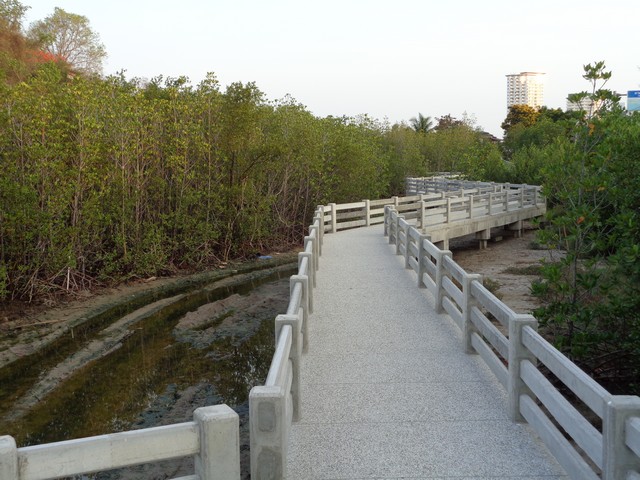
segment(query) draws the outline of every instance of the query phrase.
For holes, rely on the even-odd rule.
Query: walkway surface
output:
[[[423,289],[418,289],[415,273],[404,269],[403,261],[388,244],[381,226],[325,235],[317,286],[314,292],[314,312],[310,317],[309,351],[302,359],[302,418],[292,426],[289,450],[288,478],[297,480],[314,479],[490,479],[547,480],[567,478],[546,448],[527,425],[512,423],[507,417],[505,391],[479,357],[464,353],[460,331],[448,316],[435,314],[432,297]]]

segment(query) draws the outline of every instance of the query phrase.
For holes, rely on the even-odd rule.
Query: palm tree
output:
[[[417,132],[421,132],[426,133],[431,130],[432,130],[433,126],[433,119],[428,116],[423,116],[420,112],[417,118],[413,116],[410,120],[411,127]]]

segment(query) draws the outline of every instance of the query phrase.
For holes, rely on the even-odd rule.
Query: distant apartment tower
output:
[[[602,103],[600,100],[595,102],[590,98],[584,98],[577,102],[572,102],[567,98],[566,109],[568,111],[584,111],[590,116],[601,107]]]
[[[544,100],[544,78],[545,73],[535,72],[520,72],[522,73],[506,75],[507,79],[507,108],[513,105],[524,104],[535,108],[542,107]]]

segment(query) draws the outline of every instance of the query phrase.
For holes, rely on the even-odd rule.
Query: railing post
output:
[[[388,228],[390,217],[390,209],[391,209],[390,205],[385,205],[384,208],[384,223],[383,221],[384,229],[384,235],[385,237],[389,236],[389,228]]]
[[[307,246],[307,241],[311,242],[312,246],[311,252],[310,252],[313,258],[313,264],[309,266],[313,268],[313,284],[315,287],[315,271],[319,262],[319,247],[318,230],[316,226],[312,225],[309,229],[311,234],[315,230],[316,235],[310,235],[304,237],[304,244],[305,251]]]
[[[370,202],[369,198],[364,200],[365,204],[365,226],[370,226],[370,214],[371,210],[370,206]]]
[[[420,228],[423,229],[425,228],[426,216],[426,203],[423,198],[420,203]]]
[[[397,234],[396,228],[397,226],[397,220],[398,214],[394,207],[390,206],[389,210],[388,233],[389,240],[389,244],[395,243]]]
[[[305,275],[292,275],[290,278],[290,298],[291,298],[296,284],[300,282],[302,289],[302,296],[301,305],[303,309],[303,321],[302,330],[306,338],[309,309],[310,311],[309,284],[309,277]]]
[[[602,438],[603,450],[603,459],[602,480],[610,480],[627,479],[630,471],[640,472],[640,459],[627,446],[625,440],[625,427],[628,420],[632,417],[640,417],[640,398],[635,396],[612,395],[605,407],[603,419],[603,434]]]
[[[18,452],[15,440],[12,436],[0,436],[0,478],[4,480],[18,480]]]
[[[444,274],[444,266],[443,268],[444,257],[448,257],[452,258],[452,252],[448,250],[440,250],[439,254],[436,255],[435,289],[437,293],[436,298],[436,302],[435,307],[436,313],[440,314],[444,312],[443,304],[443,299],[445,292],[442,286],[442,282]]]
[[[536,364],[536,357],[522,344],[522,330],[525,326],[529,326],[537,331],[538,321],[531,315],[514,314],[509,318],[508,329],[509,336],[508,365],[508,380],[507,389],[510,419],[515,422],[523,422],[524,420],[520,412],[520,394],[531,392],[520,376],[521,361],[526,359]]]
[[[405,255],[404,253],[405,261],[405,269],[410,269],[412,268],[409,262],[410,254],[410,237],[409,232],[411,228],[410,226],[406,231],[405,234]]]
[[[239,432],[239,415],[226,404],[197,408],[194,412],[194,421],[198,424],[200,440],[200,452],[195,457],[195,472],[200,480],[217,480],[240,479]]]
[[[393,196],[393,198],[392,196],[393,204],[396,208],[399,204],[399,198],[397,196]]]
[[[313,223],[318,225],[318,257],[322,256],[322,243],[324,240],[324,209],[319,205],[313,218]]]
[[[418,263],[418,269],[417,273],[418,279],[418,288],[427,288],[423,281],[423,277],[426,269],[424,265],[424,258],[426,251],[424,248],[424,240],[430,240],[430,235],[423,235],[425,234],[419,236],[418,255],[417,259]]]
[[[471,295],[471,286],[473,281],[482,282],[482,276],[478,274],[471,274],[465,273],[462,286],[463,299],[462,312],[463,322],[462,329],[464,337],[465,347],[465,353],[470,354],[477,353],[471,344],[473,332],[477,332],[477,329],[471,320],[471,315],[472,307],[476,305],[477,303]]]
[[[284,392],[277,386],[256,386],[251,389],[249,400],[251,478],[257,480],[277,480],[285,478],[286,470],[286,460],[288,444],[288,432],[285,423],[286,409]]]
[[[405,218],[403,217],[405,216],[397,215],[395,221],[395,239],[396,251],[396,255],[400,254],[401,239],[400,230],[400,220]]]
[[[298,252],[298,265],[299,267],[305,257],[308,259],[309,271],[307,276],[311,279],[311,283],[310,287],[308,291],[308,302],[309,312],[313,314],[313,289],[316,285],[315,260],[313,254],[302,252]]]
[[[474,195],[472,194],[468,197],[469,199],[469,219],[471,219],[473,218],[474,200]]]
[[[335,203],[330,203],[329,205],[331,212],[331,233],[336,233],[337,231],[337,207]]]
[[[307,333],[302,331],[302,317],[299,311],[296,315],[278,315],[275,320],[275,331],[276,339],[279,338],[281,330],[284,325],[290,325],[292,330],[292,345],[289,358],[292,363],[292,383],[291,387],[293,414],[293,420],[298,421],[301,417],[300,380],[300,372],[302,353],[308,350],[308,337]]]
[[[446,212],[446,217],[447,215],[446,222],[446,223],[450,223],[451,217],[451,197],[447,197]]]

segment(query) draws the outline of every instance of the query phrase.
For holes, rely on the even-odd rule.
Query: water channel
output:
[[[224,403],[235,409],[241,417],[241,448],[245,478],[248,458],[248,394],[252,386],[263,383],[272,357],[274,341],[273,327],[275,315],[286,312],[289,290],[289,276],[297,272],[297,263],[287,263],[255,271],[250,270],[174,296],[130,321],[114,346],[83,363],[42,398],[32,398],[45,375],[83,355],[89,345],[107,337],[107,328],[123,317],[121,313],[89,321],[39,352],[0,369],[0,434],[13,435],[19,446],[37,444],[192,420],[192,410],[201,406]],[[130,479],[137,478],[168,478],[192,473],[190,461],[173,461],[164,465],[146,466],[88,478]],[[26,402],[30,408],[19,408]]]

